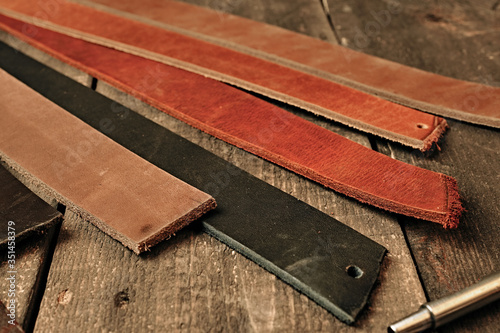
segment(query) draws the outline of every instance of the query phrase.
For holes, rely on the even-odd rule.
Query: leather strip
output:
[[[217,199],[218,207],[201,218],[204,230],[257,263],[308,296],[347,323],[352,323],[363,307],[376,280],[385,251],[383,247],[327,215],[247,173],[209,152],[88,88],[83,86],[0,43],[0,66],[37,91],[112,139],[169,173],[197,187],[205,189]],[[346,268],[350,266],[357,266],[365,273],[359,278],[350,277]],[[108,119],[112,127],[102,127],[102,119]]]
[[[21,2],[15,2],[0,0],[1,10],[5,15],[71,36],[164,63],[238,86],[305,109],[364,131],[422,150],[429,150],[446,129],[447,125],[444,119],[402,106],[381,99],[315,76],[292,69],[261,59],[154,26],[123,18],[87,7],[63,1],[58,3],[57,10],[41,19],[34,19],[44,6],[37,0],[28,0]]]
[[[62,220],[62,214],[55,209],[40,198],[31,191],[2,166],[0,166],[0,221],[1,225],[0,236],[0,248],[6,247],[10,243],[9,237],[14,235],[15,239],[14,244],[32,235],[37,234],[49,228]]]
[[[145,251],[203,214],[215,207],[215,202],[212,197],[179,180],[127,150],[44,98],[5,72],[0,70],[0,98],[2,102],[0,141],[0,155],[10,166],[30,179],[67,206],[137,253]],[[112,126],[104,120],[100,126]]]
[[[200,7],[169,0],[151,0],[131,1],[109,0],[77,0],[77,2],[119,15],[186,34],[203,40],[264,59],[373,94],[407,106],[468,122],[500,128],[500,88],[446,77],[403,65],[325,42],[316,39],[262,23]],[[101,6],[93,3],[101,4],[109,7]]]
[[[456,227],[461,211],[456,182],[453,178],[400,162],[349,140],[236,89],[212,80],[139,57],[86,42],[37,27],[36,37],[24,39],[43,50],[140,99],[189,124],[221,139],[291,170],[335,190],[364,202],[390,211],[440,223],[446,227]],[[21,37],[24,23],[0,16],[4,28]]]

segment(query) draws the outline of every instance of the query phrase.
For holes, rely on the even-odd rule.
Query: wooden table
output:
[[[90,224],[67,211],[63,224],[39,238],[20,244],[17,249],[18,291],[18,320],[27,331],[54,332],[143,332],[156,331],[215,332],[284,331],[385,332],[387,325],[417,309],[421,303],[444,296],[472,284],[489,273],[500,270],[499,225],[500,207],[500,136],[497,130],[450,120],[451,129],[441,144],[441,151],[428,156],[311,115],[305,111],[279,104],[284,108],[313,122],[399,160],[453,176],[457,179],[466,209],[458,230],[444,230],[440,225],[391,214],[355,201],[205,134],[134,99],[98,81],[97,90],[128,106],[254,175],[343,222],[386,247],[388,251],[378,282],[363,313],[354,326],[348,326],[282,281],[218,241],[190,226],[143,256],[137,256]],[[276,25],[377,56],[451,77],[500,86],[500,8],[498,0],[452,1],[331,0],[329,5],[319,0],[247,0],[189,0],[194,3]],[[441,332],[498,332],[500,328],[500,306],[498,302],[442,328]],[[2,38],[26,53],[90,86],[91,78],[2,33]],[[6,263],[0,265],[0,286],[6,286]],[[0,300],[7,300],[7,287],[0,289]],[[53,198],[43,198],[57,206]],[[322,2],[328,9],[330,16],[326,15]]]

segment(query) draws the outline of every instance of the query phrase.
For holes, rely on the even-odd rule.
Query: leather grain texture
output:
[[[449,78],[351,50],[345,47],[335,45],[262,23],[196,6],[169,0],[151,0],[131,1],[109,0],[76,0],[88,6],[104,5],[108,7],[99,6],[100,10],[112,11],[116,14],[178,31],[209,42],[223,46],[336,82],[418,109],[468,122],[500,128],[500,88]]]
[[[216,81],[146,59],[76,39],[37,27],[37,34],[32,38],[23,38],[45,51],[67,62],[99,79],[103,80],[179,119],[210,134],[318,182],[341,193],[386,210],[443,224],[446,227],[456,227],[461,212],[456,183],[453,178],[403,163],[358,144],[245,93]],[[22,37],[23,22],[0,16],[0,25]]]
[[[0,0],[1,12],[8,16],[74,37],[164,63],[241,87],[305,109],[361,130],[422,150],[429,150],[446,129],[447,125],[444,119],[393,103],[322,78],[296,70],[262,59],[155,26],[124,18],[77,4],[61,1],[57,4],[57,9],[46,15],[37,15],[44,9],[43,4],[35,0],[16,2]]]
[[[7,170],[2,166],[0,166],[0,221],[1,225],[0,236],[0,248],[6,247],[9,242],[9,231],[14,232],[15,238],[14,244],[31,236],[34,236],[49,228],[62,220],[62,214],[33,193]]]
[[[169,237],[176,231],[215,207],[215,201],[211,196],[183,182],[132,153],[46,99],[2,70],[0,76],[0,99],[2,107],[0,114],[0,156],[6,163],[62,202],[71,210],[75,211],[107,233],[137,253],[145,251],[162,240]],[[102,126],[110,126],[104,120]]]
[[[163,170],[213,195],[217,201],[217,208],[207,214],[201,219],[204,230],[257,263],[300,291],[347,323],[352,323],[365,304],[377,278],[385,251],[383,247],[327,215],[247,173],[209,152],[90,89],[83,86],[0,43],[0,66],[17,78],[88,124]],[[360,278],[354,278],[347,273],[350,266],[359,267],[364,273]],[[112,126],[103,126],[102,119],[107,119]]]

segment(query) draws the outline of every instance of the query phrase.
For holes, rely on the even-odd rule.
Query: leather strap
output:
[[[105,81],[183,121],[208,133],[320,183],[339,192],[375,206],[398,213],[440,223],[447,227],[456,227],[461,211],[456,182],[453,178],[397,161],[293,115],[281,109],[222,83],[149,60],[76,39],[37,27],[37,36],[25,40],[101,80]],[[18,21],[0,17],[6,29],[22,37],[21,28],[31,28]]]
[[[0,155],[10,166],[30,179],[67,206],[137,253],[142,252],[166,238],[193,220],[215,207],[215,202],[213,198],[172,176],[127,150],[41,96],[3,71],[0,71],[0,100],[2,100],[2,112],[0,112]],[[101,125],[106,128],[113,125],[104,119]]]
[[[265,60],[158,27],[123,18],[88,7],[62,1],[58,2],[57,10],[41,19],[32,20],[44,7],[38,0],[27,0],[20,2],[0,0],[2,7],[0,11],[9,16],[58,32],[164,63],[238,86],[305,109],[364,131],[422,150],[429,150],[448,126],[444,119],[402,106],[330,81]]]
[[[258,57],[367,92],[407,106],[468,122],[500,128],[500,88],[449,78],[365,54],[262,23],[196,6],[169,0],[151,0],[131,1],[109,0],[77,0],[77,2],[111,12],[115,14],[172,30]],[[96,5],[98,3],[109,7]]]
[[[209,152],[90,89],[83,86],[0,43],[0,66],[46,97],[127,148],[169,173],[197,187],[205,189],[217,199],[218,207],[201,218],[204,230],[257,263],[308,296],[347,323],[352,323],[363,307],[376,280],[385,251],[383,247],[327,215],[247,173]],[[364,273],[358,278],[353,278],[348,267],[361,269]],[[102,127],[104,118],[112,127]]]
[[[20,241],[49,228],[62,220],[63,215],[32,192],[9,172],[2,166],[0,166],[0,221],[1,225],[0,236],[0,248],[11,246],[12,236],[15,236],[14,247]]]

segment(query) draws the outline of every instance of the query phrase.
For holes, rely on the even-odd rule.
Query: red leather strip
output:
[[[43,16],[43,20],[34,20],[36,25],[95,43],[114,48],[181,68],[236,85],[306,109],[331,119],[337,120],[364,131],[423,150],[429,149],[447,127],[444,119],[401,106],[318,77],[295,70],[264,60],[177,33],[68,2],[61,1],[52,13]],[[0,1],[6,16],[16,17],[28,22],[37,17],[44,8],[38,0],[27,0],[22,2]]]
[[[449,78],[375,57],[262,23],[256,22],[240,17],[170,0],[143,0],[137,1],[99,0],[77,1],[92,6],[91,2],[113,7],[115,14],[130,17],[179,31],[213,43],[221,45],[308,73],[362,90],[402,104],[436,114],[474,123],[500,128],[500,88]],[[101,5],[100,10],[106,10]]]
[[[40,28],[32,39],[22,33],[35,27],[0,15],[0,27],[25,40],[33,45],[78,68],[131,94],[181,120],[210,134],[309,178],[337,191],[362,201],[387,210],[440,223],[447,227],[456,227],[462,208],[458,197],[456,181],[451,177],[406,164],[376,152],[241,91],[216,81],[146,59],[90,43]]]
[[[23,174],[66,205],[69,209],[75,211],[110,235],[137,253],[143,252],[211,209],[215,208],[215,201],[211,196],[192,187],[132,153],[32,90],[12,77],[4,71],[0,69],[0,97],[2,108],[0,114],[0,156],[12,167]],[[106,128],[112,128],[112,124],[103,119],[102,126]]]

